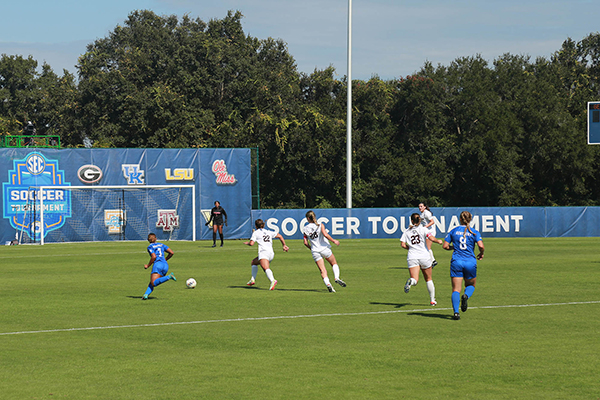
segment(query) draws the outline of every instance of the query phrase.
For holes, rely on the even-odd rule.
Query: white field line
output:
[[[427,307],[429,308],[406,310],[392,310],[386,311],[362,312],[319,314],[281,316],[240,318],[194,321],[171,322],[161,323],[110,326],[92,327],[70,328],[29,331],[7,332],[1,332],[0,336],[15,335],[49,333],[99,330],[118,329],[148,327],[156,327],[180,325],[205,324],[212,323],[239,322],[273,320],[326,317],[347,316],[374,315],[400,313],[423,312],[442,311],[452,310],[452,308],[441,308]],[[588,301],[584,302],[549,303],[543,304],[508,305],[469,307],[469,310],[478,309],[522,308],[527,307],[535,307],[558,306],[573,305],[600,304],[600,301]]]
[[[62,257],[77,257],[100,256],[106,256],[106,253],[75,253],[71,254],[63,253],[50,255],[46,254],[25,254],[17,255],[9,254],[0,256],[0,260],[9,260],[31,258],[39,258]],[[177,250],[177,254],[194,252],[195,253],[206,253],[220,251],[210,248],[197,248],[199,249]],[[129,251],[125,252],[110,252],[111,255],[133,255],[137,256],[142,255],[147,256],[147,251],[142,247],[139,251],[133,252]],[[227,249],[228,252],[235,251],[248,251],[247,246],[243,248],[235,248]],[[257,249],[253,249],[255,254],[256,250]]]

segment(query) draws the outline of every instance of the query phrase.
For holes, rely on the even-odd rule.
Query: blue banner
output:
[[[39,209],[28,209],[28,196],[38,198],[39,192],[28,190],[32,187],[47,186],[122,186],[135,187],[153,185],[194,185],[196,193],[196,239],[212,239],[212,229],[205,226],[215,201],[219,201],[228,214],[228,226],[224,230],[225,239],[237,239],[245,237],[251,229],[252,188],[251,184],[250,149],[43,149],[9,148],[0,150],[0,181],[2,185],[2,216],[0,239],[3,243],[14,239],[19,233],[34,240],[39,230]],[[44,222],[44,236],[61,229],[66,221],[72,219],[71,191],[66,190],[43,192]],[[119,218],[125,218],[114,210],[106,210],[105,235],[94,234],[95,240],[117,240],[117,236],[108,234],[119,229]],[[172,222],[190,224],[192,221],[179,221],[179,217],[168,210],[159,210],[150,227],[163,227],[167,233],[173,231]],[[62,239],[77,241],[86,235],[74,235]]]
[[[600,207],[467,207],[463,208],[431,208],[435,221],[437,238],[443,238],[447,232],[459,225],[459,213],[466,210],[473,214],[472,226],[481,232],[483,237],[568,237],[600,236]],[[399,238],[410,224],[410,214],[419,212],[418,208],[372,208],[370,209],[314,209],[318,219],[323,222],[331,235],[336,238],[370,239],[375,238]],[[264,220],[267,228],[281,233],[285,238],[302,239],[302,229],[306,222],[305,215],[308,210],[277,210],[265,209],[252,211],[252,221],[259,218]],[[245,234],[250,237],[251,230]]]

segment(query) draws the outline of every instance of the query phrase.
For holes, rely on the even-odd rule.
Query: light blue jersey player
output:
[[[463,211],[460,215],[460,221],[461,225],[451,230],[446,236],[443,245],[444,249],[453,251],[451,262],[451,269],[450,273],[452,282],[452,302],[454,314],[452,318],[456,320],[460,319],[459,304],[461,311],[465,312],[468,306],[467,302],[474,292],[475,288],[477,272],[477,260],[482,260],[484,253],[484,247],[481,235],[478,231],[469,226],[473,216],[467,211]],[[465,291],[461,298],[460,294],[463,278],[465,283]],[[476,257],[474,253],[475,243],[479,249],[479,253]]]
[[[151,232],[148,236],[148,241],[150,244],[147,248],[150,258],[149,263],[144,265],[145,270],[152,266],[151,278],[147,289],[142,298],[142,300],[146,300],[155,287],[169,280],[177,281],[173,274],[167,275],[168,273],[169,266],[167,261],[175,254],[167,245],[158,242],[155,234]]]

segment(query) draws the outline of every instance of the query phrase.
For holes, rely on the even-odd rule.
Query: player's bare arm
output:
[[[275,237],[281,241],[283,248],[284,251],[287,252],[288,252],[289,248],[285,243],[285,241],[282,235],[278,233]]]
[[[324,224],[321,224],[321,231],[323,234],[323,236],[336,245],[339,246],[340,242],[337,240],[331,237],[327,231],[324,226]]]
[[[304,245],[309,249],[311,249],[311,246],[306,236],[303,237]]]
[[[144,266],[145,269],[149,268],[153,264],[156,259],[156,255],[153,253],[152,252],[150,259],[150,260],[147,265],[146,263]]]
[[[445,241],[444,241],[442,245],[443,249],[447,250],[452,251],[454,250],[453,246],[449,243]]]
[[[477,244],[479,248],[479,253],[476,257],[478,261],[479,260],[483,259],[484,255],[484,253],[485,249],[482,241],[481,240],[477,242]]]

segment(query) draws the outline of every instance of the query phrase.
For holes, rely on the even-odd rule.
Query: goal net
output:
[[[150,232],[156,233],[158,240],[196,240],[195,185],[148,185],[146,186],[43,186],[30,188],[27,205],[24,209],[22,226],[29,229],[26,235],[20,235],[23,241],[39,242],[41,244],[52,242],[106,241],[127,240],[145,240]]]

